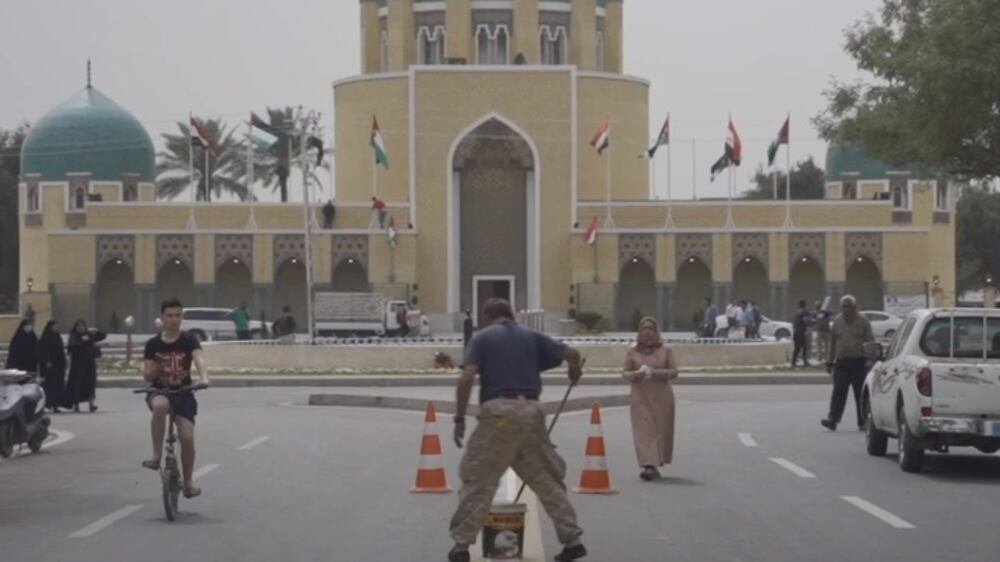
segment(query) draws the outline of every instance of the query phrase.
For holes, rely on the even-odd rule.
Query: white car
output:
[[[905,472],[920,472],[926,451],[947,452],[951,446],[974,447],[988,455],[1000,450],[1000,309],[954,309],[917,310],[907,316],[902,327],[886,351],[881,343],[865,344],[866,357],[875,362],[864,383],[861,405],[865,418],[867,450],[873,457],[886,454],[888,437],[898,438],[898,463]]]
[[[869,321],[872,327],[873,334],[877,338],[885,338],[890,339],[896,334],[903,322],[903,318],[883,311],[862,311],[862,313]]]
[[[773,338],[779,340],[786,340],[791,338],[793,328],[792,323],[772,320],[766,316],[762,316],[762,322],[760,328],[760,336],[763,338]],[[725,315],[721,315],[716,318],[716,337],[741,338],[744,336],[744,330],[738,327],[732,330],[728,330],[728,320]]]
[[[216,340],[231,340],[237,338],[232,309],[224,308],[213,308],[195,307],[193,308],[184,308],[182,329],[186,331],[201,341]],[[272,333],[272,325],[269,321],[266,325],[260,321],[251,319],[249,325],[252,339],[263,339],[267,334]]]

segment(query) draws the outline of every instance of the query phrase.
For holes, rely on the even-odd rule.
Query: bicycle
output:
[[[178,501],[183,486],[181,472],[174,449],[177,438],[175,432],[175,418],[172,406],[168,416],[168,425],[161,465],[159,471],[161,476],[163,505],[168,521],[175,521],[178,511]],[[194,392],[208,388],[202,384],[197,384],[180,387],[175,389],[163,389],[150,387],[134,390],[134,394],[160,395],[169,396],[189,391]]]

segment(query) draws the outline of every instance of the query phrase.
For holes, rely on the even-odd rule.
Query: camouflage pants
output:
[[[495,399],[482,404],[477,426],[469,439],[460,467],[462,486],[459,496],[459,504],[450,524],[451,537],[459,544],[472,544],[484,525],[501,477],[507,468],[512,468],[525,483],[535,492],[554,524],[560,543],[568,543],[582,534],[575,511],[570,504],[564,483],[566,465],[546,435],[545,418],[540,402],[535,401],[504,399]]]

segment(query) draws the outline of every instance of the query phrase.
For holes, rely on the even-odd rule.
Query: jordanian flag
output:
[[[221,150],[210,138],[199,121],[190,116],[191,134],[191,141],[192,145],[206,148],[216,159],[221,155]]]
[[[610,141],[610,125],[609,121],[605,121],[599,128],[594,135],[590,143],[597,151],[599,155],[606,149],[608,148]]]
[[[769,145],[767,154],[768,156],[768,166],[773,166],[776,155],[780,145],[789,145],[789,139],[790,119],[788,117],[780,130],[777,138]]]
[[[668,114],[668,116],[662,127],[659,135],[653,145],[648,151],[648,155],[651,160],[654,157],[657,150],[660,146],[667,145],[669,144],[670,132],[670,119]]]
[[[596,243],[598,228],[598,219],[595,215],[590,223],[587,228],[584,235],[584,243],[587,245],[592,246]]]
[[[251,123],[250,138],[256,147],[263,150],[267,150],[279,140],[279,134],[277,130],[251,111]]]
[[[389,162],[385,142],[375,116],[373,116],[373,123],[371,135],[371,146],[373,150],[376,165],[381,165],[384,169],[389,169]]]

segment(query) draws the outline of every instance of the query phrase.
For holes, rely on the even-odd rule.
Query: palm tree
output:
[[[240,169],[246,167],[239,164],[244,159],[245,151],[238,138],[234,136],[234,129],[227,129],[220,119],[208,119],[201,122],[207,136],[220,148],[221,154],[219,158],[208,158],[211,193],[206,192],[205,161],[208,150],[194,148],[193,158],[195,177],[197,182],[196,193],[198,201],[210,201],[213,195],[219,198],[224,192],[234,195],[244,202],[252,196],[244,183],[240,181]],[[165,149],[157,154],[156,177],[158,198],[173,199],[189,187],[192,180],[190,176],[191,132],[188,123],[178,122],[179,135],[163,134]]]

